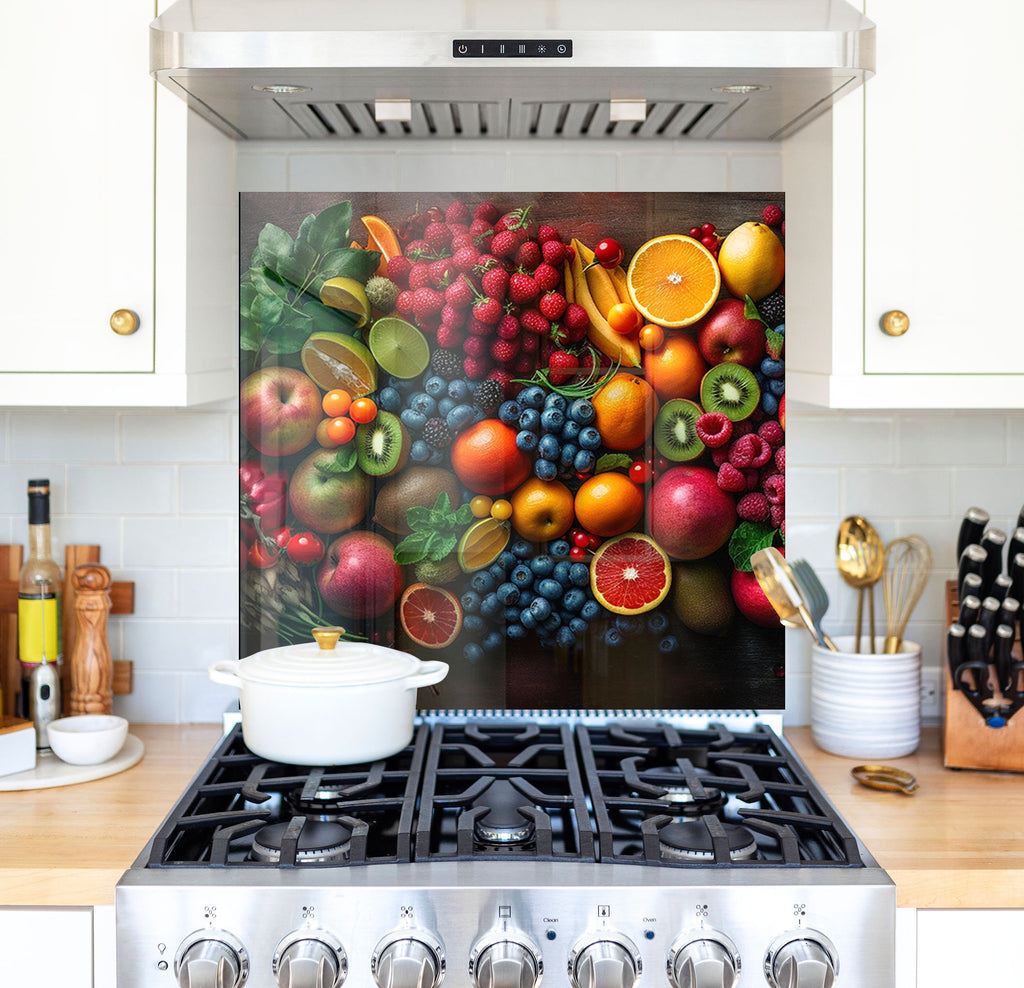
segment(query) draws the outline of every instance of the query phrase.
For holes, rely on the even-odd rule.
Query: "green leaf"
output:
[[[365,284],[376,270],[383,255],[377,251],[345,247],[332,250],[322,256],[316,270],[317,277],[323,280],[336,277],[351,277]]]
[[[773,329],[767,327],[766,332],[766,348],[770,357],[774,360],[780,360],[782,354],[785,341],[785,337],[777,332]]]
[[[778,530],[764,522],[752,522],[744,520],[739,523],[731,535],[728,546],[728,550],[734,566],[738,570],[745,572],[751,572],[750,556],[761,549],[771,546]]]
[[[313,331],[312,321],[308,318],[289,309],[286,318],[266,332],[264,344],[268,352],[274,354],[288,354],[297,353]]]
[[[318,253],[322,254],[339,247],[348,246],[349,240],[349,231],[352,213],[351,202],[346,200],[326,208],[317,215],[306,231],[308,244]]]
[[[239,344],[241,350],[254,352],[259,350],[262,342],[262,334],[257,324],[247,317],[243,315],[240,319],[240,333]]]
[[[406,516],[406,522],[413,531],[419,529],[425,529],[430,525],[432,517],[431,509],[421,506],[413,506],[407,509]]]
[[[296,240],[304,243],[308,241],[311,228],[315,222],[316,218],[316,214],[310,213],[302,220],[296,236]]]
[[[258,249],[261,253],[265,263],[271,267],[275,266],[274,261],[281,258],[287,258],[291,253],[293,242],[292,237],[283,229],[271,223],[267,223],[259,234],[258,241]]]
[[[473,519],[472,509],[469,502],[460,506],[456,511],[454,515],[455,522],[459,525],[468,525]]]
[[[395,562],[402,566],[415,564],[426,558],[426,549],[431,533],[419,533],[413,532],[396,545],[394,552]]]
[[[604,472],[616,469],[623,468],[628,469],[632,462],[631,458],[628,454],[622,453],[607,453],[598,458],[595,468],[596,473]]]
[[[339,448],[335,458],[335,462],[340,472],[345,473],[351,472],[355,468],[357,461],[357,451],[354,445],[346,445]]]
[[[427,558],[432,561],[439,562],[444,559],[453,552],[459,539],[454,535],[439,537],[434,540],[434,544],[430,547],[427,553]]]
[[[749,295],[745,295],[744,300],[744,318],[764,322],[753,300]]]

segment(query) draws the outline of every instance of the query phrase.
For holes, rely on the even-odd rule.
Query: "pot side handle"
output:
[[[217,683],[224,685],[240,688],[242,680],[238,676],[236,672],[239,663],[234,660],[223,660],[213,664],[208,667],[208,675],[211,680]]]
[[[406,689],[416,690],[421,687],[433,685],[441,681],[448,675],[449,665],[443,661],[422,661],[420,671],[406,678]]]

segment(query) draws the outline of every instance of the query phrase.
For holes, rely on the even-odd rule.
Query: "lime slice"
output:
[[[325,281],[320,292],[320,300],[326,306],[350,313],[356,318],[355,328],[359,328],[366,324],[370,318],[371,308],[363,285],[356,280],[348,277],[336,277]]]
[[[350,337],[339,333],[318,332],[311,335],[303,345],[301,352],[301,363],[307,375],[324,391],[341,388],[347,391],[354,398],[365,396],[376,390],[377,382],[377,367],[372,355],[364,345]]]
[[[369,333],[368,343],[373,356],[385,371],[395,377],[406,379],[416,377],[426,369],[430,359],[429,343],[418,328],[398,317],[387,316],[376,320]]]
[[[473,523],[466,531],[460,541],[457,551],[457,558],[463,571],[469,573],[491,565],[504,550],[510,539],[511,528],[508,522],[501,521],[492,517],[488,517]]]

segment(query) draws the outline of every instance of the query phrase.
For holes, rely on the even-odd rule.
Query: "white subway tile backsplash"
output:
[[[225,567],[238,563],[238,518],[130,517],[124,520],[124,566],[197,567]]]
[[[121,518],[117,516],[85,515],[63,515],[54,519],[52,544],[55,558],[63,565],[65,545],[98,545],[101,551],[101,562],[112,569],[120,567],[123,555]],[[25,543],[27,539],[27,522],[19,519],[20,524],[15,525],[15,541]]]
[[[898,431],[899,457],[902,466],[946,466],[953,462],[950,452],[955,451],[955,461],[958,466],[998,466],[1004,462],[1006,454],[1005,418],[1001,415],[932,413],[927,415],[907,415],[900,420]]]
[[[132,661],[136,670],[205,671],[213,662],[236,658],[238,653],[237,620],[224,621],[198,620],[194,622],[147,620],[125,617],[123,626],[124,640],[124,658]]]
[[[183,672],[181,676],[181,698],[180,719],[181,723],[199,723],[220,722],[223,714],[232,704],[237,710],[238,690],[233,688],[213,683],[205,673]]]
[[[508,162],[508,176],[506,189],[522,191],[538,190],[551,191],[615,191],[618,187],[618,159],[615,154],[580,148],[579,144],[574,144],[555,155],[544,151],[511,155]],[[475,188],[488,176],[477,176]]]
[[[27,483],[29,479],[37,479],[48,478],[50,482],[51,498],[51,512],[55,514],[66,512],[67,508],[65,479],[67,468],[65,464],[51,461],[31,460],[22,462],[16,461],[0,464],[0,514],[17,516],[23,519],[27,517]],[[54,422],[54,428],[59,429],[63,424],[62,418],[56,418]]]
[[[174,569],[142,568],[121,569],[114,575],[115,579],[129,581],[135,583],[133,618],[174,618],[181,613],[178,601],[178,571]]]
[[[619,155],[619,189],[659,191],[725,191],[728,186],[728,155],[715,153],[685,155],[665,153],[624,152]]]
[[[167,463],[223,462],[230,460],[234,452],[229,446],[230,430],[222,412],[202,412],[189,410],[184,412],[126,413],[121,416],[121,457],[126,462]]]
[[[408,151],[397,155],[397,189],[404,191],[488,191],[498,188],[496,183],[501,182],[501,188],[519,188],[513,183],[510,187],[507,183],[506,157],[502,152],[466,151],[459,153],[418,153]],[[527,185],[522,188],[531,188],[535,186]]]
[[[326,191],[336,189],[350,191],[390,191],[398,188],[398,155],[393,152],[373,153],[369,151],[355,154],[347,153],[296,154],[290,158],[287,188],[292,191]]]
[[[54,412],[17,412],[11,414],[12,436],[9,454],[5,459],[30,462],[49,459],[73,463],[114,463],[116,458],[116,433],[114,427],[116,413],[76,410],[61,414],[61,428],[54,429]]]
[[[71,465],[68,469],[68,498],[71,510],[76,514],[137,515],[169,514],[175,511],[177,468],[171,465],[145,466],[105,464],[101,465]]]
[[[179,613],[184,620],[207,618],[217,618],[236,622],[239,611],[239,581],[237,568],[230,570],[210,570],[182,569],[178,571],[179,598],[180,602]]]
[[[786,480],[786,499],[787,513],[791,512],[799,517],[835,517],[839,515],[840,501],[839,472],[833,469],[805,468],[793,465],[787,445]]]
[[[908,469],[900,468],[884,469],[845,470],[844,508],[846,513],[863,515],[873,520],[877,517],[891,519],[906,517],[948,516],[951,512],[949,471],[936,468]]]
[[[992,524],[1010,532],[1024,501],[1024,466],[1018,466],[1019,461],[1010,460],[1010,465],[975,470],[957,469],[952,472],[952,510],[959,520],[966,508],[975,505],[985,508],[992,515]]]
[[[115,696],[113,700],[113,713],[128,719],[130,723],[180,723],[180,694],[183,677],[177,670],[157,671],[139,668],[137,664],[133,670],[133,686],[131,694]]]
[[[180,499],[180,510],[183,515],[210,514],[233,514],[237,509],[239,495],[238,474],[234,464],[184,466],[179,467]]]
[[[787,457],[802,464],[827,465],[840,465],[850,463],[861,465],[885,465],[893,463],[893,426],[891,418],[881,415],[866,415],[830,413],[826,414],[790,409],[786,435]]]

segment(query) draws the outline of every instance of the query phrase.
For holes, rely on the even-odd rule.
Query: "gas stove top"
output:
[[[744,962],[763,967],[766,982],[779,988],[829,984],[842,963],[845,986],[891,986],[895,890],[781,737],[761,722],[740,730],[712,721],[697,729],[650,718],[599,722],[481,718],[420,722],[407,749],[373,764],[308,769],[268,762],[247,750],[238,725],[228,732],[117,889],[120,984],[302,987],[371,986],[433,988],[447,975],[450,983],[525,988],[538,983],[592,988],[632,986],[646,967],[645,983],[731,988]],[[814,970],[825,980],[804,980]]]

